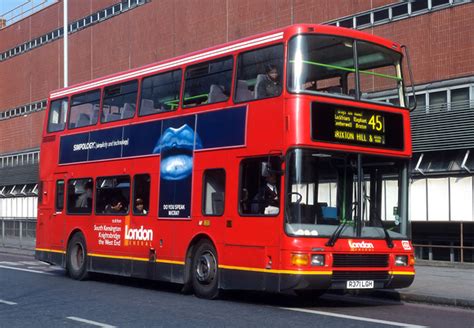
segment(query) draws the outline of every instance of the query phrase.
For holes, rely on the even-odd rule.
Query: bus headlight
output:
[[[311,258],[311,265],[314,266],[324,266],[325,262],[325,256],[320,254],[313,254]]]
[[[404,255],[399,255],[395,256],[395,265],[398,266],[407,266],[408,264],[408,256]]]

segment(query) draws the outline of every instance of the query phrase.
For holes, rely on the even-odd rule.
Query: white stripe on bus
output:
[[[155,73],[166,69],[196,61],[238,50],[278,40],[283,38],[283,32],[275,34],[244,42],[222,48],[217,49],[200,54],[195,55],[159,65],[142,69],[141,70],[118,76],[113,77],[95,82],[59,91],[51,94],[51,98],[57,98],[72,93],[90,89],[114,82],[118,82],[146,74]]]

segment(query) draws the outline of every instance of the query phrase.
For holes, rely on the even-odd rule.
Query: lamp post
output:
[[[68,15],[67,17],[68,9],[68,0],[63,0],[63,61],[64,65],[63,70],[64,75],[63,76],[64,87],[68,87]]]

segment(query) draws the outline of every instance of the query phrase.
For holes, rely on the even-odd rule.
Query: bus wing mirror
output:
[[[270,174],[270,164],[267,162],[262,162],[261,165],[261,176],[264,177],[268,177]]]
[[[413,75],[411,67],[410,57],[409,55],[408,48],[404,45],[401,46],[401,47],[404,51],[406,56],[408,69],[410,80],[411,87],[412,91],[413,101],[413,106],[408,106],[409,111],[411,112],[415,110],[417,106],[416,94],[415,91]]]

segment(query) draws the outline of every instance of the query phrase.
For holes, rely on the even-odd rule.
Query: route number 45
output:
[[[369,120],[368,124],[372,127],[372,130],[381,131],[383,130],[383,119],[382,115],[372,115]]]

